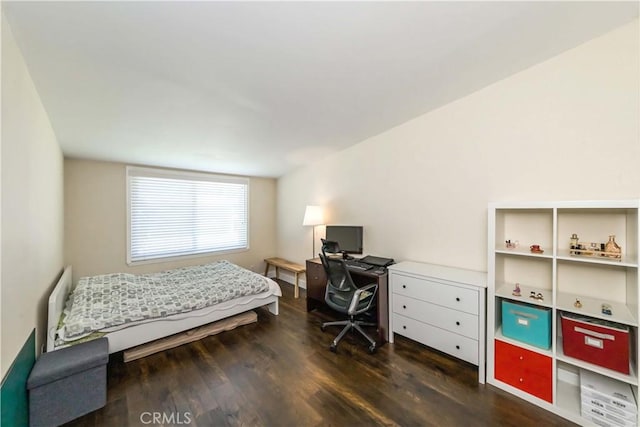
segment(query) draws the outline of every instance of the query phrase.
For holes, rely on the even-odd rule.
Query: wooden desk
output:
[[[378,345],[381,345],[387,341],[389,336],[388,283],[388,275],[386,272],[382,274],[378,274],[368,271],[349,269],[351,276],[357,286],[362,286],[373,283],[378,283],[377,304],[378,340]],[[326,274],[319,258],[306,260],[306,282],[307,290],[306,295],[307,311],[310,311],[320,306],[327,306],[324,300],[327,280]]]

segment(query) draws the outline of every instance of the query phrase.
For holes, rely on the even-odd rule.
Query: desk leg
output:
[[[378,318],[379,336],[381,344],[388,341],[389,337],[389,304],[388,275],[378,276]]]
[[[309,312],[323,305],[320,301],[311,298],[308,293],[307,293],[306,304],[307,308],[307,312]],[[307,292],[310,290],[307,287]]]
[[[269,262],[268,264],[267,262],[266,264],[264,276],[267,277],[268,277],[268,273],[270,266]]]
[[[296,271],[295,276],[295,281],[294,294],[294,298],[299,298],[299,288],[298,277],[299,275]]]

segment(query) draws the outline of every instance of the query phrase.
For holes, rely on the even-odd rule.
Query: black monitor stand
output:
[[[341,251],[343,259],[344,260],[353,260],[354,258],[354,257],[349,255],[346,251]]]

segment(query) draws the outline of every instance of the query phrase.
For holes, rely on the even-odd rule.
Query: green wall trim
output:
[[[27,427],[29,422],[27,380],[30,373],[35,362],[35,328],[30,335],[3,379],[0,388],[0,426]]]

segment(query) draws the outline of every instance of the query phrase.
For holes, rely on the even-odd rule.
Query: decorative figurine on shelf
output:
[[[579,308],[583,307],[582,306],[582,304],[578,298],[577,297],[574,303],[574,307]]]
[[[621,247],[616,243],[615,239],[615,235],[609,235],[609,241],[605,244],[605,248],[606,256],[612,258],[621,258]]]
[[[506,240],[505,243],[506,248],[510,249],[514,249],[518,247],[519,245],[519,241],[517,240],[512,241],[510,240]]]
[[[612,310],[610,305],[602,303],[601,310],[603,314],[608,315],[612,315]]]
[[[543,301],[544,299],[544,298],[541,292],[536,293],[535,291],[531,291],[529,297],[535,299],[539,301]]]
[[[571,236],[570,241],[570,252],[569,250],[570,255],[573,255],[578,254],[573,250],[575,249],[579,249],[579,239],[577,235],[578,234],[573,233]]]
[[[542,249],[541,249],[540,245],[535,244],[530,246],[530,251],[533,253],[537,253],[541,254],[545,251]]]
[[[515,296],[521,296],[521,290],[518,282],[517,284],[516,282],[515,287],[512,292],[512,295]]]

